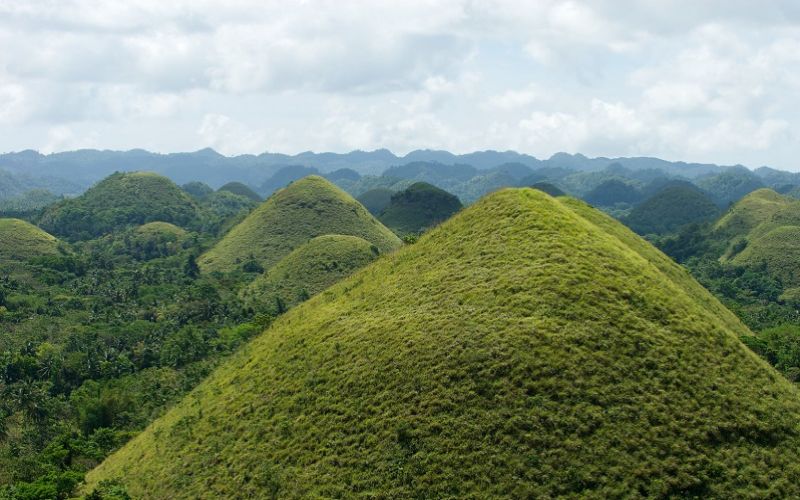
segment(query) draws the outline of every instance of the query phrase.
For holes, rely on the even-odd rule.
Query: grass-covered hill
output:
[[[294,249],[314,237],[326,234],[337,234],[358,236],[375,245],[382,253],[392,250],[400,246],[400,240],[352,197],[322,177],[310,176],[295,182],[274,194],[225,235],[214,247],[200,257],[198,262],[204,271],[232,271],[245,262],[254,261],[266,271]]]
[[[395,192],[394,190],[387,188],[375,188],[367,191],[358,196],[357,199],[370,213],[377,217],[381,214],[386,207],[391,203],[392,196]]]
[[[135,498],[357,497],[408,498],[696,497],[701,498],[791,497],[800,495],[800,397],[796,389],[737,339],[750,331],[681,268],[618,222],[583,203],[529,189],[509,189],[488,196],[423,236],[417,243],[384,257],[287,313],[223,365],[186,398],[87,476],[87,492],[103,480],[119,479]]]
[[[380,215],[380,219],[385,225],[399,234],[417,233],[425,229],[433,226],[447,219],[462,208],[462,204],[456,196],[425,182],[418,182],[401,191],[392,195],[390,203]]]
[[[188,194],[167,178],[156,174],[143,172],[115,173],[100,182],[78,197],[62,201],[48,208],[42,216],[40,224],[44,229],[56,235],[74,239],[84,239],[96,237],[123,228],[155,221],[167,222],[184,227],[197,223],[199,215],[198,207]]]
[[[785,225],[776,227],[750,239],[744,249],[732,258],[732,262],[736,264],[755,265],[764,263],[769,274],[779,278],[783,284],[790,286],[800,286],[800,226],[794,225]]]
[[[294,250],[268,271],[260,276],[242,291],[241,295],[243,299],[257,309],[275,314],[306,300],[376,259],[379,254],[378,248],[362,238],[342,235],[323,235],[312,239]]]
[[[674,231],[684,225],[712,220],[719,215],[720,210],[710,197],[689,183],[679,185],[672,185],[665,188],[633,208],[627,216],[623,218],[623,222],[636,232],[640,234],[662,234]]]
[[[774,215],[795,201],[770,189],[762,188],[748,194],[736,203],[715,223],[713,228],[715,233],[730,237],[747,235],[759,225],[770,220]]]
[[[229,182],[219,188],[218,191],[225,191],[241,196],[243,196],[253,201],[261,203],[262,199],[256,192],[246,185],[240,182]]]
[[[0,260],[25,260],[33,257],[58,253],[58,240],[53,236],[26,221],[12,218],[0,218]]]

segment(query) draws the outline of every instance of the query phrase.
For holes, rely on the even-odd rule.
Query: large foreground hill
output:
[[[88,490],[105,479],[117,479],[137,498],[330,497],[549,497],[590,495],[596,497],[795,497],[800,495],[800,407],[797,390],[737,340],[750,332],[682,269],[617,222],[582,203],[528,188],[494,193],[422,237],[419,242],[387,256],[287,313],[214,373],[179,404],[88,475]]]

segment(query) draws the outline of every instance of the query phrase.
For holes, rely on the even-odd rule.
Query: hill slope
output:
[[[293,183],[276,193],[251,213],[210,250],[201,256],[198,262],[204,271],[230,271],[251,257],[267,270],[300,245],[317,236],[328,234],[356,235],[375,245],[382,252],[393,250],[400,245],[399,239],[378,221],[361,205],[349,195],[320,176],[310,176]]]
[[[379,254],[378,248],[360,237],[339,235],[323,235],[313,239],[294,250],[268,271],[260,276],[242,291],[242,298],[256,307],[263,309],[271,309],[275,312],[284,312],[277,309],[290,307],[318,293],[376,259]]]
[[[89,489],[104,479],[120,479],[135,498],[252,497],[493,497],[619,496],[783,497],[800,495],[800,400],[796,389],[744,346],[736,337],[750,332],[677,265],[615,221],[578,201],[551,197],[533,189],[517,189],[490,195],[402,250],[385,257],[287,313],[220,368],[183,401],[88,475]]]
[[[789,198],[781,195],[770,189],[762,188],[747,194],[730,208],[714,225],[714,233],[729,236],[745,236],[758,225],[769,220],[772,216],[794,201]]]
[[[143,172],[113,174],[89,189],[81,196],[58,203],[47,209],[43,215],[39,225],[53,234],[79,239],[95,237],[117,229],[157,221],[167,222],[180,226],[185,226],[196,222],[198,215],[198,207],[188,194],[167,178],[156,174]]]
[[[462,204],[456,196],[425,182],[416,182],[404,190],[392,195],[390,203],[381,213],[380,220],[389,228],[400,234],[419,232],[447,219],[462,208]]]
[[[696,188],[688,184],[686,185],[670,186],[660,191],[640,204],[634,207],[624,220],[625,224],[640,234],[661,234],[673,231],[678,228],[690,223],[712,220],[719,214],[719,209],[711,198]]]
[[[55,237],[35,226],[25,221],[11,218],[0,218],[0,260],[12,259],[10,260],[25,259],[32,257],[57,253],[58,241]]]
[[[240,182],[229,182],[219,188],[218,191],[225,191],[241,196],[245,197],[253,201],[258,202],[263,201],[261,197],[254,191],[246,185]]]

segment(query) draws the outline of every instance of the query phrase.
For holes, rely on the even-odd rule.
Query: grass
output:
[[[361,238],[353,236],[335,235],[318,236],[293,251],[267,272],[263,274],[242,291],[242,298],[256,307],[277,313],[280,307],[288,308],[313,296],[368,264],[377,258],[379,254],[378,248]]]
[[[0,260],[25,260],[32,257],[58,253],[58,240],[53,236],[26,221],[12,218],[1,218],[0,223]]]
[[[677,265],[625,227],[581,202],[528,189],[507,189],[486,197],[398,252],[391,253],[287,313],[230,359],[179,404],[88,475],[87,492],[104,480],[119,479],[135,498],[327,497],[430,498],[522,497],[791,497],[800,495],[800,402],[796,388],[738,341],[750,331]]]
[[[404,190],[392,195],[390,203],[383,211],[380,216],[380,221],[398,234],[403,235],[413,233],[418,233],[447,219],[463,207],[457,196],[422,181],[413,184]]]
[[[715,223],[714,228],[715,233],[730,237],[735,236],[745,236],[757,226],[762,223],[769,220],[774,214],[794,201],[779,194],[771,189],[763,188],[750,193],[736,203]]]
[[[293,183],[273,195],[231,230],[211,249],[198,260],[202,270],[207,272],[220,271],[232,271],[246,261],[254,260],[267,270],[276,264],[294,249],[317,236],[328,234],[341,234],[361,237],[377,247],[382,252],[388,252],[400,246],[400,240],[376,219],[361,205],[349,195],[322,177],[310,176]]]
[[[778,277],[786,287],[800,285],[800,226],[779,226],[748,242],[747,246],[740,253],[733,257],[732,262],[736,264],[755,265],[764,262],[770,275]]]

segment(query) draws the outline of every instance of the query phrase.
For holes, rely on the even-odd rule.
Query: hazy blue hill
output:
[[[458,197],[434,186],[423,182],[418,182],[391,196],[390,204],[382,211],[379,220],[388,227],[399,234],[418,233],[446,220],[463,207]]]
[[[264,200],[254,191],[248,186],[240,182],[233,181],[225,184],[217,190],[220,191],[225,191],[241,196],[245,197],[256,202],[260,202]]]
[[[754,173],[762,180],[765,185],[774,189],[787,185],[800,185],[800,173],[783,171],[768,167],[761,167],[754,170]]]
[[[701,178],[696,181],[696,184],[710,194],[719,205],[724,207],[750,193],[765,186],[761,179],[753,172],[743,167],[730,167],[723,172],[718,174]]]
[[[629,204],[633,204],[639,201],[641,197],[640,192],[633,186],[627,183],[617,179],[610,179],[602,183],[584,195],[583,199],[594,206],[605,207],[613,206],[620,203]]]
[[[555,185],[547,182],[536,182],[527,186],[541,191],[542,191],[552,196],[564,196],[566,193]]]
[[[504,171],[490,170],[486,173],[477,175],[465,182],[454,185],[449,190],[467,205],[473,203],[483,196],[499,189],[507,187],[515,187],[521,182]]]
[[[490,169],[491,171],[500,173],[511,177],[518,181],[519,181],[533,174],[534,170],[530,167],[521,163],[506,163]]]
[[[356,171],[352,169],[348,168],[343,168],[327,173],[322,176],[335,183],[339,181],[347,180],[354,182],[358,181],[362,176]]]
[[[202,182],[198,181],[193,181],[180,186],[184,191],[191,196],[196,199],[202,199],[214,192],[213,188]]]
[[[406,179],[425,182],[436,185],[444,189],[468,181],[480,173],[475,167],[469,165],[459,164],[450,165],[444,163],[422,162],[413,162],[402,165],[392,167],[383,172],[383,176],[394,178]]]
[[[385,188],[375,188],[361,194],[357,199],[371,214],[377,217],[381,214],[386,207],[390,204],[392,196],[396,192],[391,189]]]
[[[698,188],[689,183],[674,185],[668,185],[660,191],[633,208],[627,216],[622,219],[625,224],[639,234],[662,234],[674,231],[683,226],[691,223],[711,221],[721,212],[712,199]]]
[[[320,172],[314,167],[308,167],[297,165],[283,167],[261,185],[258,192],[265,197],[268,197],[277,190],[286,186],[292,182],[300,179],[309,175],[315,175]]]

